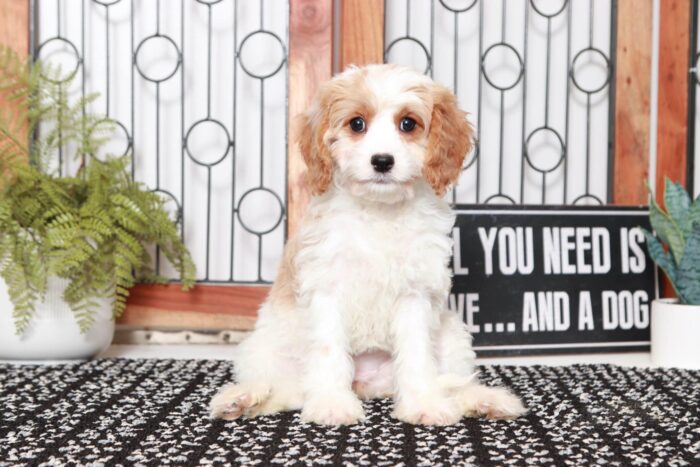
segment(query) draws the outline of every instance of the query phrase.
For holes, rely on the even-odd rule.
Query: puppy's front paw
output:
[[[312,395],[305,401],[301,416],[302,421],[324,425],[349,425],[364,421],[365,416],[361,401],[357,397],[354,393],[348,390],[328,394],[318,395]]]
[[[450,425],[455,424],[461,419],[462,413],[457,405],[449,398],[439,394],[429,395],[411,397],[403,397],[396,403],[393,414],[395,418],[407,423],[425,425]]]
[[[525,414],[527,410],[519,398],[506,388],[498,387],[489,387],[481,385],[472,385],[465,388],[455,396],[465,415],[470,416],[484,416],[490,419],[513,419]]]
[[[221,388],[213,398],[210,403],[210,414],[212,418],[220,418],[226,420],[233,420],[243,416],[253,416],[257,413],[257,409],[263,402],[269,398],[272,389],[266,385],[240,384],[230,384]]]

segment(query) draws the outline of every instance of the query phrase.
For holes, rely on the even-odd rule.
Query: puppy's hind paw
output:
[[[250,417],[255,416],[260,405],[270,397],[271,389],[268,385],[230,384],[221,388],[218,392],[212,399],[210,403],[210,414],[211,418],[218,418],[226,420],[234,420],[242,416]]]

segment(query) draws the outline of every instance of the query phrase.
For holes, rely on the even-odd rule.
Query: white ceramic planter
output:
[[[36,305],[36,311],[27,330],[21,335],[16,335],[13,317],[13,306],[9,298],[5,282],[0,277],[0,359],[21,360],[52,360],[85,359],[96,355],[108,347],[112,341],[114,330],[110,301],[106,299],[97,300],[100,306],[92,326],[86,334],[81,333],[72,311],[61,297],[68,282],[61,278],[49,277],[45,299]]]
[[[700,306],[694,305],[679,305],[676,299],[659,299],[652,302],[651,329],[651,355],[653,364],[664,367],[675,367],[689,369],[700,369]]]

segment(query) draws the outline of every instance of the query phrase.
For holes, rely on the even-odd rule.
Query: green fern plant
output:
[[[89,96],[72,104],[67,97],[70,80],[61,84],[56,78],[61,72],[20,59],[11,49],[0,46],[0,96],[11,105],[0,108],[0,275],[6,283],[13,306],[16,331],[20,335],[28,326],[36,303],[45,294],[48,275],[53,275],[69,280],[63,298],[70,305],[83,332],[90,328],[97,306],[96,299],[104,297],[113,299],[113,314],[116,318],[124,311],[130,288],[138,281],[161,282],[165,279],[154,274],[146,245],[156,245],[179,273],[184,290],[194,285],[195,268],[189,253],[179,237],[178,227],[165,208],[164,201],[158,194],[131,180],[127,171],[129,156],[97,159],[93,156],[107,140],[109,123],[87,112],[86,106],[95,96]],[[63,177],[48,168],[59,148],[71,148],[80,165],[75,176]],[[29,139],[37,132],[38,138]]]
[[[665,272],[676,292],[682,304],[700,305],[700,196],[691,202],[690,196],[680,184],[665,179],[664,198],[665,210],[660,208],[652,196],[650,203],[650,222],[658,238],[648,231],[643,229],[649,253],[654,262]],[[661,242],[668,246],[667,252]]]

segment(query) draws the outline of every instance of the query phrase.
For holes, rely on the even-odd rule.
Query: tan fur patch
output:
[[[293,235],[287,242],[284,248],[283,256],[279,266],[275,282],[269,294],[268,299],[272,306],[279,309],[294,309],[296,301],[296,291],[297,287],[296,272],[294,265],[294,260],[301,246],[298,235]]]
[[[331,183],[334,163],[329,145],[335,140],[340,131],[347,131],[355,137],[361,138],[362,134],[353,133],[348,126],[350,120],[357,116],[363,116],[368,127],[377,109],[377,105],[373,96],[365,83],[366,69],[342,79],[335,79],[325,83],[321,86],[309,111],[298,117],[297,141],[304,160],[307,166],[307,180],[311,191],[315,194],[321,194],[327,190]]]
[[[438,85],[433,85],[432,92],[434,104],[429,131],[427,156],[423,168],[423,173],[437,195],[442,197],[450,185],[457,181],[461,173],[463,161],[473,145],[473,129],[466,117],[466,113],[459,109],[456,98],[450,90]]]

